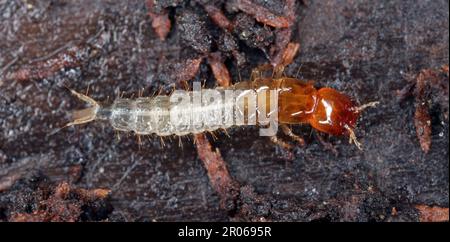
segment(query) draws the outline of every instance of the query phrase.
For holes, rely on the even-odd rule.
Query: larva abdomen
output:
[[[120,98],[115,100],[113,104],[109,107],[104,107],[100,109],[110,109],[110,117],[107,118],[110,122],[113,128],[122,131],[131,131],[142,135],[155,134],[159,136],[182,135],[201,133],[207,131],[213,131],[222,128],[228,128],[234,124],[230,123],[226,120],[234,115],[233,110],[234,100],[224,101],[220,98],[216,98],[214,102],[208,103],[208,100],[204,100],[198,105],[194,102],[189,101],[183,102],[182,101],[176,102],[172,100],[176,94],[169,96],[158,96],[151,98],[126,99]],[[190,98],[193,99],[196,93],[190,91]],[[218,90],[219,95],[224,95],[224,90]]]

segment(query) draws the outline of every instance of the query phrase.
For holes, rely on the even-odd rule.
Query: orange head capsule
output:
[[[320,88],[317,93],[317,98],[315,110],[310,117],[309,122],[311,126],[320,131],[334,135],[352,135],[349,133],[355,127],[359,114],[359,109],[355,104],[348,96],[337,91],[331,88]]]
[[[315,129],[322,132],[333,135],[345,135],[350,137],[350,141],[354,143],[360,150],[362,145],[358,143],[354,131],[358,117],[362,110],[366,108],[375,106],[378,102],[372,102],[359,106],[348,96],[331,88],[327,88],[315,89],[311,82],[305,83],[293,78],[281,78],[274,81],[275,85],[282,90],[279,93],[279,120],[281,123],[290,124],[309,123]]]
[[[344,135],[349,134],[349,130],[354,128],[359,115],[359,109],[350,97],[331,88],[322,88],[318,90],[313,86],[311,81],[306,83],[296,79],[290,78],[282,78],[277,80],[280,84],[276,84],[282,89],[279,94],[279,122],[284,123],[296,124],[301,123],[308,123],[314,128],[319,131],[333,135]]]

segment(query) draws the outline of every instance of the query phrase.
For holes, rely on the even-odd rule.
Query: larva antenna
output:
[[[370,102],[362,105],[358,107],[356,107],[354,111],[359,113],[368,108],[377,106],[380,102],[378,101],[372,101],[374,102]]]
[[[353,143],[356,145],[359,150],[362,150],[362,144],[359,142],[358,141],[356,136],[355,133],[352,128],[351,128],[347,125],[344,126],[344,127],[349,133],[349,142],[350,144]],[[379,104],[379,101],[375,101],[367,103],[355,108],[354,111],[356,113],[360,113],[364,110],[371,107],[374,107]]]

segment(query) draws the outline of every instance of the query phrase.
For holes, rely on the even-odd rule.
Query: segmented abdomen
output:
[[[110,110],[111,112],[109,119],[111,124],[115,129],[123,131],[134,131],[135,133],[144,135],[149,134],[155,134],[159,136],[182,135],[201,133],[207,131],[212,131],[223,128],[224,130],[235,124],[231,121],[234,117],[234,107],[235,103],[234,99],[226,100],[216,98],[214,102],[209,102],[203,98],[203,103],[199,103],[191,102],[195,95],[200,94],[195,92],[189,92],[190,100],[182,100],[175,102],[177,100],[176,93],[169,96],[158,96],[150,98],[126,99],[121,98],[115,100]],[[221,95],[225,95],[225,90],[221,89],[213,89]]]

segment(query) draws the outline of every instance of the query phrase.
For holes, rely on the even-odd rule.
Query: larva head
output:
[[[90,107],[83,109],[74,111],[72,114],[72,121],[65,126],[69,126],[81,124],[90,122],[96,119],[97,113],[100,107],[98,103],[96,101],[89,97],[85,95],[79,93],[73,90],[69,90],[73,93],[72,94],[76,96],[90,105]]]
[[[359,116],[359,112],[357,107],[350,97],[331,88],[321,88],[317,93],[317,101],[316,108],[309,121],[310,125],[316,129],[323,132],[334,135],[352,135],[351,133],[355,126]]]

